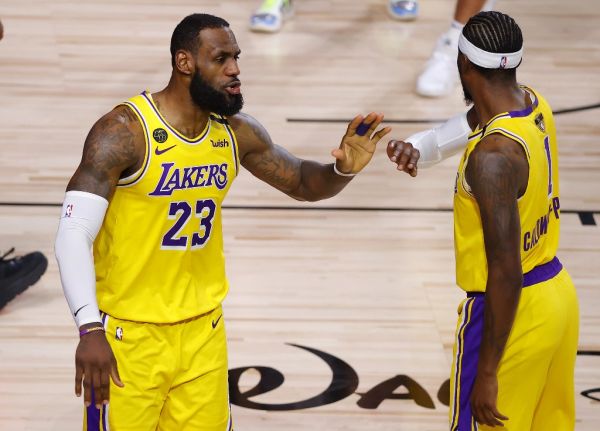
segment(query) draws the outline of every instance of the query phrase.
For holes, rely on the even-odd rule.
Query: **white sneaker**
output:
[[[418,1],[414,0],[389,0],[388,5],[388,12],[392,18],[399,20],[408,21],[416,19],[418,15]]]
[[[419,95],[427,97],[440,97],[448,95],[453,91],[459,81],[459,77],[457,65],[458,45],[458,41],[454,42],[447,34],[443,34],[438,40],[435,48],[423,71],[419,76],[417,80],[416,91]]]
[[[250,18],[250,30],[257,32],[266,32],[271,33],[278,32],[281,28],[284,21],[293,15],[293,11],[292,0],[264,0],[262,4]]]

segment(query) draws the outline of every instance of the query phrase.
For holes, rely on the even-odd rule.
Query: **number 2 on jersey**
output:
[[[179,235],[190,219],[192,214],[192,206],[186,201],[179,201],[170,203],[168,218],[176,220],[172,227],[167,231],[162,240],[161,249],[180,250],[186,250],[190,241],[190,237],[186,235]],[[216,203],[211,199],[197,201],[194,210],[194,216],[200,220],[199,227],[191,236],[191,249],[202,248],[209,239],[212,231],[212,224],[216,209]]]

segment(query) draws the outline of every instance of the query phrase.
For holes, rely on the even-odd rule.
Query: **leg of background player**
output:
[[[456,62],[458,50],[458,39],[463,28],[469,18],[477,13],[481,10],[492,10],[496,0],[457,0],[454,18],[448,30],[439,37],[433,52],[424,69],[417,80],[416,90],[419,95],[429,97],[438,97],[445,96],[451,93],[458,83],[458,72]]]

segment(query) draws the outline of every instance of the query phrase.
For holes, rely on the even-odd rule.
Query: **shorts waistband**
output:
[[[556,276],[563,268],[562,264],[556,256],[552,260],[544,264],[537,266],[528,272],[523,275],[523,287],[527,287],[536,284],[546,281]]]
[[[523,288],[546,281],[556,276],[563,268],[562,264],[556,256],[551,260],[544,264],[537,266],[527,273],[523,274],[523,282],[522,286]],[[467,297],[475,297],[484,296],[486,292],[467,292]]]

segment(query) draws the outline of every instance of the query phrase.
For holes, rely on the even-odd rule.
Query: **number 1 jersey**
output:
[[[526,156],[529,167],[529,176],[526,191],[518,200],[518,207],[521,231],[520,238],[521,269],[524,274],[536,267],[552,260],[555,256],[558,248],[560,229],[560,209],[558,175],[558,156],[555,126],[552,111],[546,100],[532,89],[522,86],[529,94],[533,104],[522,111],[514,111],[502,113],[494,117],[481,129],[477,129],[470,135],[466,150],[460,163],[456,179],[454,201],[454,219],[456,270],[456,280],[459,287],[468,292],[485,292],[488,273],[486,252],[479,208],[465,177],[465,173],[470,154],[485,137],[492,134],[501,134],[521,145]]]
[[[192,139],[183,136],[162,117],[149,92],[145,92],[123,103],[136,114],[144,130],[146,149],[143,166],[134,174],[120,180],[110,201],[104,222],[94,244],[97,298],[100,310],[120,319],[142,322],[163,323],[177,322],[203,314],[219,306],[228,291],[223,248],[221,205],[239,169],[238,149],[234,134],[225,118],[211,114],[205,128],[200,135]]]

